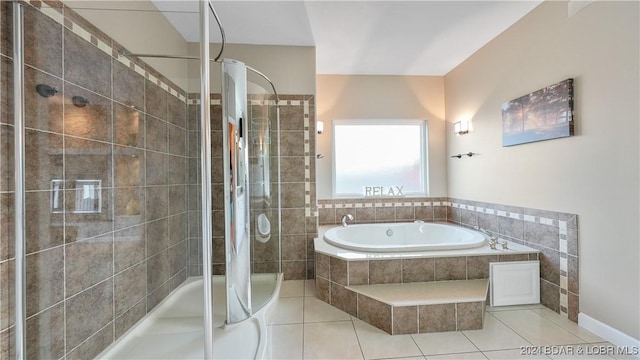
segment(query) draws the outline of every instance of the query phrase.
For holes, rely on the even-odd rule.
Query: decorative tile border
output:
[[[210,100],[210,105],[221,105],[222,100],[218,98],[213,98],[214,96],[213,94],[212,97]],[[200,99],[188,99],[187,102],[188,105],[200,105],[201,103]]]
[[[331,209],[354,208],[366,208],[377,207],[375,208],[389,207],[414,206],[412,207],[423,206],[451,206],[451,203],[446,201],[435,201],[409,200],[401,202],[396,199],[378,199],[372,200],[368,199],[359,201],[359,200],[350,199],[343,203],[339,202],[334,202],[340,200],[328,200],[332,202],[327,202],[327,200],[318,200],[318,209]]]
[[[312,129],[310,122],[310,105],[308,100],[303,100],[304,128],[304,159],[305,169],[304,173],[305,195],[305,217],[317,216],[317,211],[312,211],[311,198],[310,192],[311,186],[311,168],[312,152],[310,148],[310,138],[312,134]],[[300,101],[290,101],[294,107],[294,102],[299,105]],[[315,148],[313,152],[315,158]],[[314,125],[313,129],[315,129]]]

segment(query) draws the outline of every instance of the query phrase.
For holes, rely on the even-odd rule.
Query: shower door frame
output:
[[[13,18],[13,76],[14,86],[13,90],[14,102],[14,184],[15,196],[14,200],[15,220],[15,243],[14,247],[15,265],[14,275],[15,287],[14,293],[15,301],[14,313],[15,321],[15,359],[26,359],[26,234],[25,191],[26,187],[25,172],[25,118],[24,85],[24,5],[15,0],[12,4]]]
[[[209,9],[215,13],[209,0],[199,0],[200,26],[200,92],[201,150],[201,219],[203,268],[204,324],[204,359],[213,359],[213,293],[212,260],[213,255],[211,239],[213,234],[212,227],[211,168],[212,157],[211,153],[210,94],[210,50],[209,46],[210,40],[209,30],[210,22]],[[224,32],[220,26],[222,34],[224,41]]]

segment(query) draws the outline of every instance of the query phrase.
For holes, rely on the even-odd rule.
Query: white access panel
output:
[[[540,266],[539,261],[519,261],[517,262],[512,262],[490,263],[490,300],[491,306],[504,306],[513,305],[536,304],[540,303]]]

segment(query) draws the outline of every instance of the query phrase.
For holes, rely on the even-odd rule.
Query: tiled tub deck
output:
[[[429,333],[434,332],[482,329],[485,305],[488,300],[487,281],[489,277],[489,262],[503,262],[537,260],[540,251],[511,242],[509,250],[493,250],[487,245],[475,249],[406,253],[375,253],[365,254],[332,246],[323,240],[323,232],[330,227],[321,227],[319,237],[315,240],[316,262],[316,295],[319,299],[391,334]],[[444,284],[460,288],[475,288],[480,290],[444,300],[443,296],[432,298],[416,299],[414,295],[416,291],[431,293],[442,290]],[[407,301],[403,301],[399,293],[407,294]],[[390,296],[381,293],[396,294]],[[398,284],[387,286],[383,284]]]

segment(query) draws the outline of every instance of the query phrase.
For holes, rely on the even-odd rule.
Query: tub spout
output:
[[[353,221],[354,219],[353,215],[351,214],[345,214],[347,215],[343,215],[341,219],[341,223],[343,227],[347,227],[348,225],[347,221]]]
[[[493,235],[486,230],[478,226],[474,226],[474,230],[481,232],[491,239],[497,238],[497,236]]]

